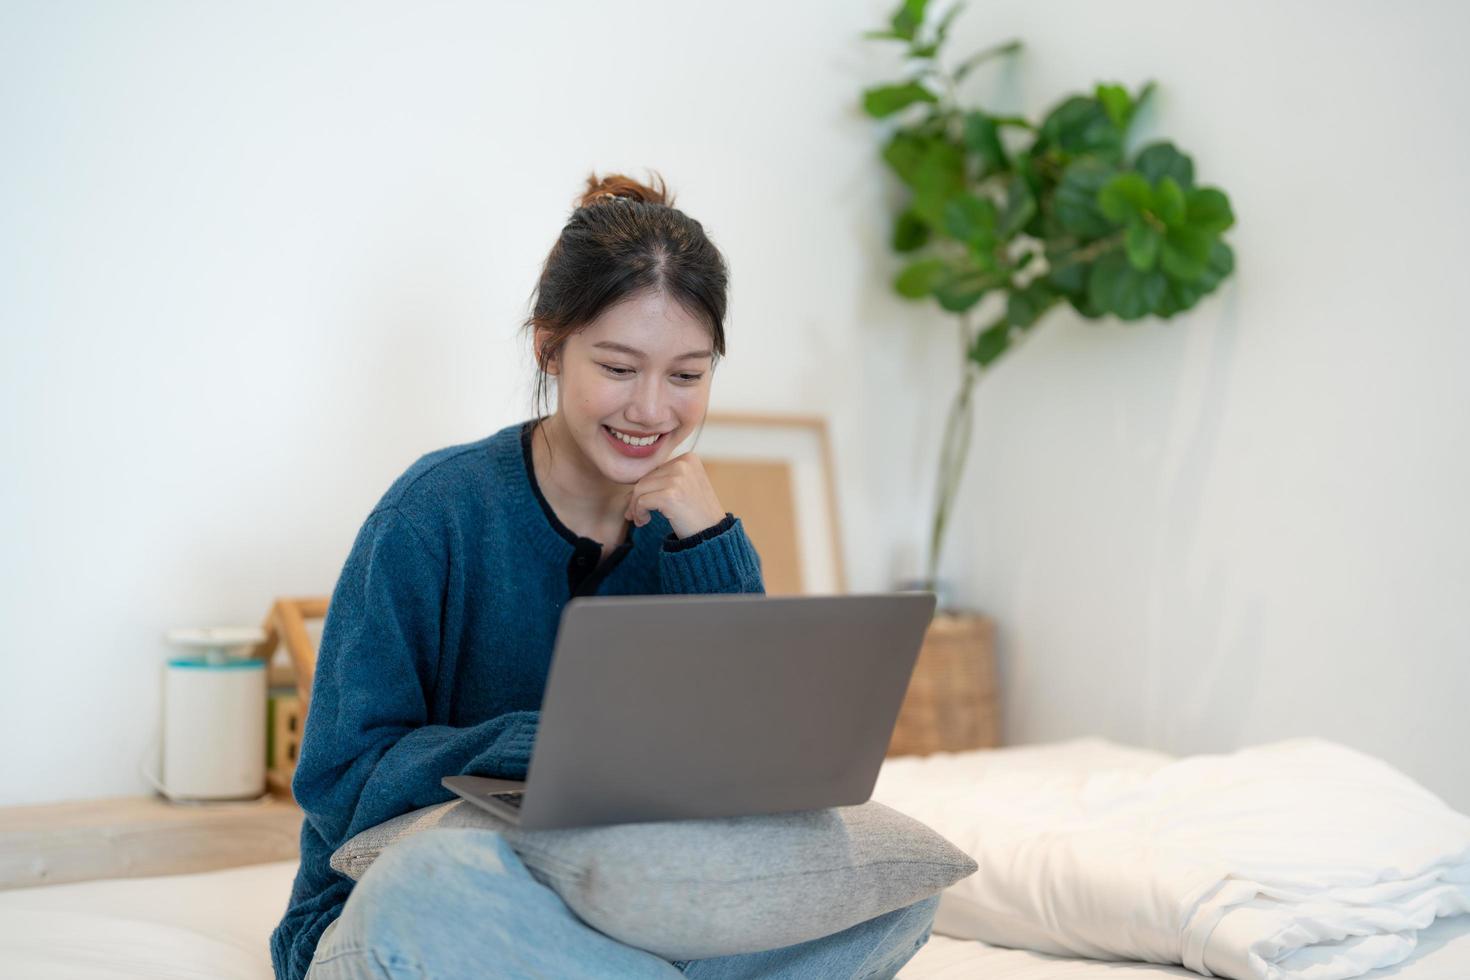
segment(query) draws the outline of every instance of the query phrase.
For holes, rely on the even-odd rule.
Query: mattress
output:
[[[98,980],[145,977],[161,980],[273,980],[267,939],[285,909],[296,867],[294,860],[196,874],[97,881],[0,892],[0,977],[34,980]],[[1179,967],[1101,962],[1011,950],[936,934],[900,972],[899,980],[1158,980],[1199,976]],[[1419,951],[1406,963],[1364,975],[1399,980],[1467,980],[1470,976],[1470,915],[1441,920],[1421,934]]]

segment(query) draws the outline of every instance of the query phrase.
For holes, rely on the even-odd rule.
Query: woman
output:
[[[425,832],[389,847],[357,884],[328,867],[332,852],[358,832],[409,811],[453,798],[439,780],[450,773],[525,778],[561,608],[573,595],[764,592],[760,561],[738,518],[723,509],[696,455],[671,455],[704,421],[714,366],[724,352],[727,267],[700,224],[673,207],[665,192],[617,175],[598,181],[594,176],[545,262],[529,320],[538,369],[538,404],[549,377],[557,380],[557,410],[474,442],[429,452],[392,483],[360,530],[333,593],[323,635],[293,790],[305,812],[298,872],[287,911],[270,939],[277,980],[373,977],[720,977],[891,977],[928,938],[937,897],[819,940],[758,953],[674,963],[616,941],[579,920],[552,890],[535,881],[499,834]]]

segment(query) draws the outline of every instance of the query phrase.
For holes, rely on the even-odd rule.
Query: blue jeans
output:
[[[891,980],[930,937],[938,895],[818,939],[762,952],[674,962],[617,941],[580,920],[553,890],[536,881],[504,838],[494,831],[444,827],[421,833],[387,847],[353,888],[341,914],[321,936],[306,980],[449,980],[453,978],[499,978],[561,980],[611,980],[617,978],[724,980],[761,977],[813,980]]]

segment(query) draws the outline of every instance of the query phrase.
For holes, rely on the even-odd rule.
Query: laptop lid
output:
[[[520,813],[520,826],[530,829],[655,820],[736,816],[856,804],[869,800],[937,597],[928,591],[828,596],[768,596],[749,594],[575,597],[563,608]]]

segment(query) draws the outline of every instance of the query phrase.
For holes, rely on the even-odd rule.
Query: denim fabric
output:
[[[512,980],[676,980],[685,976],[702,980],[844,980],[891,980],[930,937],[938,895],[821,938],[768,951],[689,961],[670,961],[611,939],[578,919],[553,890],[537,882],[499,832],[472,829],[441,829],[402,840],[385,850],[354,887],[339,918],[322,934],[306,980],[450,980],[491,977]]]

